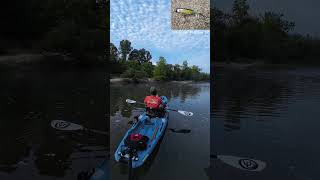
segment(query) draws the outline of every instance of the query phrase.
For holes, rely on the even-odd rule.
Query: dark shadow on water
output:
[[[71,167],[72,155],[78,153],[77,146],[80,144],[86,144],[89,146],[106,146],[109,142],[109,138],[105,136],[99,136],[83,133],[72,133],[58,132],[50,127],[51,120],[57,119],[61,119],[85,125],[87,127],[104,131],[107,129],[109,124],[106,119],[106,100],[105,73],[101,72],[91,72],[74,70],[65,72],[18,72],[14,71],[2,72],[0,78],[1,82],[0,89],[0,140],[1,144],[0,153],[0,171],[8,173],[17,168],[29,166],[35,167],[38,172],[29,172],[30,176],[34,173],[55,177],[64,177]],[[87,161],[83,159],[83,165]],[[77,171],[82,169],[74,169]]]

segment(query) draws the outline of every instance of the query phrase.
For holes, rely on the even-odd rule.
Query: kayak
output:
[[[109,172],[108,161],[106,160],[104,160],[102,164],[97,168],[96,168],[94,173],[91,177],[90,180],[107,180],[109,179],[109,175],[108,170]]]
[[[150,117],[144,112],[138,117],[137,121],[127,132],[124,137],[121,141],[114,155],[116,161],[118,162],[129,163],[130,151],[132,159],[131,157],[132,162],[130,163],[132,168],[137,168],[143,165],[154,150],[156,146],[164,134],[168,124],[169,112],[167,109],[162,117]],[[145,145],[143,149],[136,150],[135,148],[132,154],[132,148],[125,143],[128,138],[133,136],[131,135],[142,136],[148,140],[145,140]],[[168,103],[168,99],[164,96],[161,96],[162,101],[166,104]]]

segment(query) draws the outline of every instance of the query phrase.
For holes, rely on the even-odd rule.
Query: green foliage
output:
[[[127,57],[130,53],[132,49],[131,44],[132,43],[128,40],[122,40],[120,43],[120,49],[119,47],[121,55],[121,59],[122,61],[126,61],[127,59]]]
[[[141,62],[139,63],[143,63],[150,62],[152,58],[151,53],[143,48],[139,50],[139,60],[137,60]]]
[[[116,46],[112,43],[110,43],[110,51],[109,58],[111,62],[118,62],[119,60],[119,52]]]
[[[136,50],[138,49],[133,49],[130,53],[128,59],[130,61],[137,61],[141,64],[145,63],[150,62],[152,58],[151,53],[143,48],[144,49]]]
[[[142,66],[143,71],[147,73],[147,77],[151,78],[153,75],[154,67],[151,62],[145,62],[147,63],[143,63]]]
[[[140,57],[139,50],[135,49],[133,49],[129,55],[128,60],[129,61],[135,61],[140,62],[139,59]]]
[[[157,64],[154,71],[154,78],[157,80],[166,80],[167,78],[167,66],[166,61],[164,57],[160,57],[158,62],[157,63]]]
[[[189,67],[187,61],[184,61],[182,65],[177,64],[173,65],[171,64],[167,64],[165,57],[160,57],[158,62],[156,66],[153,65],[151,61],[152,57],[151,53],[143,48],[139,50],[137,49],[130,50],[130,52],[127,61],[121,60],[116,61],[117,57],[117,49],[111,42],[110,47],[111,61],[111,74],[121,74],[121,77],[127,78],[131,78],[135,80],[147,78],[152,78],[159,81],[174,80],[194,80],[198,81],[209,80],[209,74],[202,73],[200,68],[196,66]],[[131,42],[127,40],[123,40],[122,42],[128,45],[129,49],[132,49]],[[121,44],[119,48],[121,50]]]
[[[126,67],[127,67],[123,74],[122,73],[121,77],[130,78],[134,79],[135,80],[146,78],[149,76],[147,72],[143,69],[143,65],[142,67],[139,62],[135,61],[127,61],[126,63]]]
[[[247,0],[234,0],[234,2],[232,10],[234,18],[235,21],[238,22],[238,23],[243,21],[248,15],[249,6],[246,1]]]
[[[212,41],[215,48],[214,59],[217,61],[232,61],[243,62],[249,59],[253,62],[257,60],[273,63],[296,63],[317,62],[316,59],[320,57],[318,51],[314,50],[319,47],[320,40],[311,38],[306,36],[294,35],[290,32],[294,29],[295,23],[284,19],[284,15],[271,12],[266,12],[258,17],[255,17],[249,14],[249,7],[246,2],[246,0],[235,0],[233,10],[231,14],[225,13],[217,8],[213,9],[213,26],[215,27],[214,34]]]

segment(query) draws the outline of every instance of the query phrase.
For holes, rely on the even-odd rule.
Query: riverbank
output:
[[[0,70],[4,71],[17,70],[21,71],[46,70],[55,70],[78,69],[89,69],[94,67],[94,69],[102,69],[103,67],[100,62],[91,60],[80,60],[73,57],[67,54],[56,53],[52,52],[34,52],[21,52],[17,53],[7,54],[0,56]]]
[[[124,78],[117,77],[113,77],[111,78],[110,79],[110,83],[151,83],[160,82],[162,81],[158,81],[152,78],[140,79]],[[166,82],[171,82],[175,83],[186,84],[202,82],[209,82],[209,80],[207,81],[194,81],[188,80],[178,81],[174,80],[172,81],[163,81]]]
[[[213,62],[213,66],[214,68],[217,67],[225,67],[239,69],[246,69],[260,67],[268,65],[264,62],[262,61],[258,61],[256,62],[242,62],[244,63],[238,62]]]
[[[320,64],[318,63],[307,63],[309,64],[303,63],[299,63],[295,62],[289,63],[271,63],[267,61],[261,60],[245,59],[242,63],[241,59],[238,60],[230,62],[227,61],[211,62],[211,64],[213,67],[214,68],[224,68],[235,69],[248,70],[257,69],[276,68],[290,68],[309,67],[320,67]]]

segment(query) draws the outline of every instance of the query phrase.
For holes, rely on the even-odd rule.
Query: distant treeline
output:
[[[110,68],[111,74],[126,78],[140,79],[145,78],[153,78],[156,80],[163,80],[161,81],[170,80],[194,80],[196,81],[209,80],[209,74],[201,72],[201,69],[197,66],[188,66],[188,61],[183,61],[182,65],[177,64],[173,65],[171,64],[167,64],[165,57],[160,57],[156,65],[153,65],[151,61],[152,57],[151,53],[143,48],[144,49],[132,49],[130,40],[122,40],[118,49],[114,44],[110,43]]]
[[[213,21],[214,35],[212,40],[214,48],[214,61],[235,61],[244,62],[262,60],[271,63],[319,63],[320,53],[320,40],[307,35],[292,34],[292,30],[295,28],[295,23],[284,19],[284,15],[271,12],[266,12],[258,17],[249,14],[249,6],[245,0],[235,0],[233,4],[232,13],[227,13],[215,8],[213,10]],[[310,18],[309,21],[313,21]]]
[[[17,51],[22,50],[47,51],[64,54],[84,62],[90,63],[100,61],[106,63],[106,39],[107,33],[106,29],[109,18],[109,13],[107,13],[107,5],[106,1],[84,0],[10,0],[1,2],[0,11],[1,26],[0,31],[0,55],[9,53],[13,50]]]

